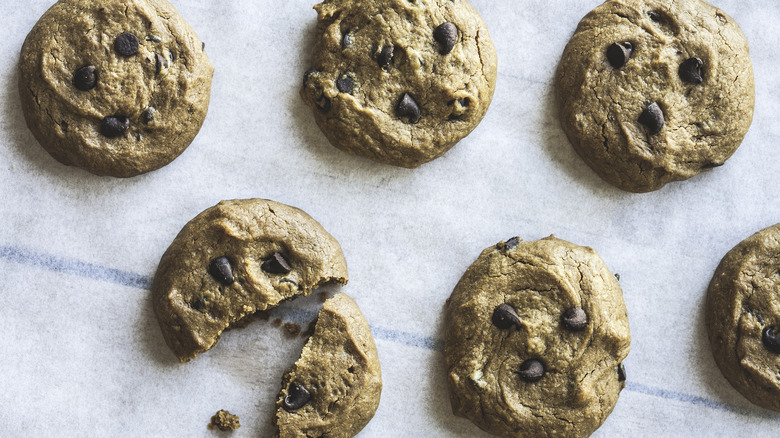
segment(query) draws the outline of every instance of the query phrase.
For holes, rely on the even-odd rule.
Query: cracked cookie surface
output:
[[[223,201],[201,213],[185,225],[162,256],[151,289],[154,307],[165,341],[182,363],[215,346],[225,329],[241,325],[256,312],[269,310],[283,301],[310,294],[312,290],[330,282],[345,284],[348,279],[346,262],[338,242],[318,223],[303,211],[277,202],[259,199]]]
[[[583,18],[565,49],[556,74],[557,102],[562,127],[577,153],[603,179],[621,189],[634,192],[646,192],[659,189],[668,182],[684,180],[723,164],[738,148],[751,124],[755,99],[753,76],[747,40],[736,22],[721,10],[702,0],[611,0],[597,7]]]
[[[451,403],[455,414],[469,419],[484,430],[502,437],[586,437],[597,429],[611,412],[625,383],[625,373],[622,362],[629,352],[630,336],[626,309],[619,282],[592,248],[578,246],[551,236],[537,241],[527,242],[514,238],[484,250],[459,281],[446,305],[445,340],[444,350]]]
[[[38,142],[56,159],[64,164],[79,167],[95,174],[128,177],[157,169],[169,163],[184,151],[199,131],[207,112],[213,68],[205,53],[203,43],[167,0],[105,0],[98,2],[87,0],[60,0],[43,15],[28,35],[21,50],[18,85],[25,119]]]
[[[706,303],[706,324],[713,355],[718,366],[731,385],[750,401],[764,408],[780,411],[780,293],[780,224],[775,224],[756,233],[740,243],[727,253],[718,266],[709,286]]]
[[[328,0],[315,6],[318,16],[312,68],[305,75],[301,94],[306,104],[312,108],[316,122],[331,143],[346,152],[397,166],[412,168],[441,156],[476,127],[486,113],[495,88],[496,74],[496,52],[485,25],[474,8],[465,0]]]
[[[382,387],[380,366],[375,344],[367,322],[354,300],[342,292],[326,301],[318,316],[314,332],[304,347],[301,356],[291,368],[285,372],[282,382],[282,389],[277,400],[276,425],[276,438],[299,438],[316,437],[351,438],[361,431],[374,415],[379,403]]]

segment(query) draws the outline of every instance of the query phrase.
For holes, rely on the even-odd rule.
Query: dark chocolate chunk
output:
[[[139,48],[139,42],[137,38],[133,33],[125,32],[116,37],[114,44],[115,49],[120,55],[125,56],[131,56],[136,54]]]
[[[86,66],[79,69],[74,73],[73,82],[74,86],[79,90],[84,91],[88,91],[92,89],[97,85],[98,77],[96,67],[89,65],[91,66]]]
[[[145,109],[142,115],[142,120],[145,125],[154,121],[154,115],[156,111],[154,107],[150,106]]]
[[[420,109],[417,103],[408,93],[404,93],[396,108],[396,115],[400,118],[407,118],[410,123],[416,123],[420,118]]]
[[[521,327],[521,322],[520,318],[513,307],[510,305],[505,303],[496,307],[492,316],[492,323],[501,330],[509,329],[514,326]]]
[[[588,323],[588,317],[586,312],[582,308],[578,307],[573,307],[566,310],[562,315],[562,322],[564,326],[567,330],[574,331],[580,331],[586,328]]]
[[[626,381],[626,373],[625,368],[623,363],[622,362],[617,366],[617,370],[618,378],[619,382],[623,382]]]
[[[111,138],[120,137],[129,129],[130,123],[128,117],[116,115],[118,116],[109,116],[104,118],[101,123],[100,132],[105,136]]]
[[[618,280],[619,282],[621,277],[619,273],[615,273],[614,275],[617,280]]]
[[[315,85],[311,85],[310,88],[314,92],[316,97],[315,104],[322,113],[326,113],[330,111],[331,107],[331,103],[330,99],[326,96],[321,88]],[[310,80],[321,73],[318,69],[310,69],[305,72],[303,79],[303,83],[304,87],[307,87]],[[307,94],[312,95],[312,93],[310,92]]]
[[[638,121],[647,128],[650,134],[653,135],[661,131],[664,125],[664,115],[657,102],[653,102],[645,108],[639,117]]]
[[[507,249],[512,249],[516,247],[520,242],[520,238],[516,236],[511,238],[506,241],[505,245]]]
[[[451,52],[458,39],[458,28],[454,23],[446,22],[440,25],[434,30],[433,37],[440,45],[440,54],[444,55]]]
[[[384,46],[381,50],[379,55],[377,61],[380,67],[385,68],[389,66],[393,60],[394,49],[395,50],[394,46]]]
[[[680,78],[684,81],[696,84],[699,84],[703,82],[702,71],[703,61],[698,58],[694,57],[688,59],[680,64],[678,71]]]
[[[272,274],[285,274],[289,273],[292,269],[287,261],[281,253],[275,252],[267,259],[262,263],[261,268],[265,271]]]
[[[311,393],[306,388],[296,383],[292,383],[288,389],[287,394],[283,399],[282,406],[286,411],[294,411],[299,409],[311,400]]]
[[[633,49],[633,45],[629,42],[622,42],[620,43],[614,43],[608,47],[606,55],[609,63],[613,68],[618,69],[624,66],[628,61],[631,56]]]
[[[342,49],[346,49],[352,46],[353,42],[352,37],[350,33],[347,33],[343,35],[343,36],[341,44]]]
[[[198,299],[192,300],[190,303],[190,307],[195,310],[199,311],[205,308],[206,304],[204,298],[200,298]]]
[[[517,372],[523,380],[531,383],[539,381],[543,377],[545,373],[545,369],[543,364],[540,360],[536,359],[529,359],[522,363],[518,372]]]
[[[147,35],[145,39],[152,42],[157,43],[161,42],[161,38],[159,36],[151,35]]]
[[[211,261],[208,267],[208,271],[211,276],[223,285],[230,285],[235,281],[234,278],[232,266],[230,260],[224,256],[215,258]]]
[[[344,73],[337,79],[336,84],[340,92],[350,94],[354,91],[354,80],[350,74]]]
[[[315,75],[320,73],[320,71],[316,69],[309,69],[304,73],[303,80],[303,85],[305,86],[310,79]]]
[[[658,22],[662,21],[662,15],[659,13],[655,11],[651,11],[647,13],[650,19],[656,22]]]
[[[778,354],[780,354],[780,331],[771,326],[765,328],[762,333],[762,340],[765,347],[771,352]]]
[[[162,70],[164,68],[168,68],[169,64],[168,65],[168,60],[163,56],[159,54],[154,55],[156,59],[155,63],[156,69],[156,73],[159,74]]]

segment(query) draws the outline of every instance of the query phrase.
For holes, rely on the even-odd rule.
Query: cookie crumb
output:
[[[211,417],[211,421],[207,427],[212,430],[215,427],[222,431],[231,431],[240,428],[239,417],[230,413],[229,411],[225,410],[219,410],[215,415]]]
[[[282,320],[279,318],[277,318],[272,321],[272,325],[275,327],[280,327],[282,324]]]
[[[297,336],[301,331],[301,327],[299,324],[290,322],[285,322],[283,326],[286,332],[289,336]]]
[[[318,318],[316,318],[310,322],[307,327],[306,330],[301,333],[302,338],[303,337],[307,337],[307,338],[313,335],[315,330],[316,324],[318,320]]]
[[[328,298],[328,292],[321,292],[320,291],[319,296],[320,301],[324,303]]]

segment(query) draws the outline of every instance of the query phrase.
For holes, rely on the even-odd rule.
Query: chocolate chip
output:
[[[232,266],[230,261],[225,255],[214,259],[209,263],[208,270],[209,274],[220,283],[227,286],[231,284],[235,281],[234,278]]]
[[[517,372],[523,380],[531,383],[539,381],[543,377],[545,373],[545,369],[543,363],[537,359],[529,359],[522,363],[518,372]]]
[[[159,36],[151,35],[147,35],[145,39],[152,42],[157,43],[161,42],[161,38]]]
[[[120,55],[127,56],[131,56],[136,54],[139,48],[139,42],[137,38],[133,33],[125,32],[116,37],[114,44],[115,49]]]
[[[320,73],[320,71],[316,69],[309,69],[304,73],[303,80],[303,85],[306,86],[306,85],[311,78],[313,76]]]
[[[619,282],[621,277],[619,273],[615,273],[614,275],[617,280],[618,280]]]
[[[762,340],[765,347],[770,351],[777,354],[780,354],[780,331],[771,326],[765,328],[762,333]]]
[[[353,42],[352,37],[350,33],[345,33],[342,39],[341,45],[342,49],[346,49],[352,46]]]
[[[664,125],[664,115],[657,102],[653,102],[645,108],[639,117],[638,121],[646,127],[651,135],[656,134],[661,131]]]
[[[145,125],[154,121],[154,115],[156,111],[154,107],[150,106],[145,109],[142,115],[142,121]]]
[[[420,118],[420,109],[417,103],[408,93],[404,93],[396,108],[396,115],[400,118],[407,118],[410,123],[416,123]]]
[[[688,59],[680,64],[678,71],[680,78],[684,81],[696,84],[699,84],[703,82],[702,73],[702,69],[703,61],[698,58],[694,57]]]
[[[124,116],[108,116],[103,119],[101,124],[100,131],[105,137],[113,138],[121,136],[129,129],[130,123],[129,119]]]
[[[200,298],[190,302],[190,304],[189,304],[192,309],[200,311],[201,310],[205,308],[206,304],[204,298]]]
[[[521,328],[521,322],[520,318],[513,307],[510,305],[505,303],[496,307],[492,316],[492,323],[501,330],[509,329],[514,326]]]
[[[330,111],[331,107],[331,103],[330,99],[326,96],[321,88],[314,85],[309,86],[309,81],[315,76],[321,73],[318,69],[309,69],[304,73],[303,82],[304,87],[307,87],[314,92],[316,97],[315,104],[322,113],[326,113]],[[307,94],[312,95],[309,91]]]
[[[285,274],[289,273],[292,269],[287,261],[281,253],[275,252],[267,259],[262,263],[261,268],[265,271],[272,274]]]
[[[620,43],[614,43],[608,47],[606,55],[609,63],[613,68],[618,69],[624,66],[628,61],[631,56],[633,49],[633,45],[629,42],[622,42]]]
[[[337,79],[336,84],[339,91],[348,94],[352,94],[354,87],[354,81],[350,74],[344,73]]]
[[[625,368],[623,363],[622,362],[617,366],[618,382],[622,382],[626,381],[626,373]]]
[[[380,67],[385,68],[389,66],[393,60],[394,49],[395,50],[394,46],[386,46],[381,49],[379,56],[377,57],[377,61]]]
[[[311,400],[311,393],[306,388],[294,382],[289,388],[287,394],[283,399],[282,406],[286,411],[294,411],[299,409]]]
[[[440,25],[434,30],[433,37],[440,45],[439,53],[443,55],[450,53],[457,41],[458,37],[458,28],[454,23],[446,22]]]
[[[74,86],[79,90],[84,91],[88,91],[92,89],[97,85],[98,77],[96,67],[91,65],[80,68],[74,73],[73,82]]]
[[[586,328],[588,323],[588,317],[586,312],[582,308],[578,307],[574,307],[566,310],[562,315],[562,322],[564,326],[567,330],[574,331],[580,331]]]
[[[512,249],[516,247],[519,243],[520,242],[520,238],[516,236],[511,238],[506,241],[505,245],[507,249]]]
[[[163,56],[159,54],[155,54],[156,62],[155,61],[156,68],[156,73],[159,74],[163,68],[168,68],[169,65],[167,59]]]
[[[655,11],[651,11],[647,13],[650,19],[656,22],[660,22],[662,19],[662,18],[661,14]]]

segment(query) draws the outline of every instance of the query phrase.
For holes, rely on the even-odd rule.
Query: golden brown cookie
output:
[[[348,279],[346,262],[338,242],[318,223],[302,210],[279,203],[260,199],[224,201],[204,211],[186,224],[163,255],[152,284],[153,304],[164,338],[181,362],[185,362],[214,346],[225,329],[236,326],[256,312],[271,309],[283,301],[310,294],[312,290],[330,282],[345,284]]]
[[[455,414],[469,419],[484,430],[501,437],[587,437],[600,426],[611,412],[625,383],[625,372],[622,363],[629,351],[630,335],[626,309],[619,282],[592,248],[578,246],[551,236],[537,241],[525,242],[516,237],[484,250],[459,281],[446,305],[445,342],[444,350],[452,408]]]
[[[684,180],[723,164],[736,151],[751,124],[754,104],[754,81],[747,40],[736,22],[721,10],[702,0],[610,0],[597,7],[583,18],[565,49],[556,74],[557,102],[562,126],[575,150],[601,178],[621,189],[634,192],[646,192],[661,189],[667,182]]]
[[[412,168],[441,156],[476,127],[486,113],[494,92],[496,77],[496,53],[484,22],[467,0],[327,0],[315,6],[318,13],[317,38],[313,52],[313,68],[305,74],[302,98],[313,110],[316,122],[332,144],[346,152],[397,166]]]
[[[301,438],[316,437],[351,438],[361,431],[373,416],[379,404],[382,387],[380,366],[374,341],[367,323],[356,303],[343,292],[325,301],[323,309],[319,313],[314,332],[305,346],[301,355],[292,368],[286,371],[282,381],[282,389],[278,397],[276,414],[277,438]]]
[[[709,286],[706,304],[706,324],[714,358],[723,374],[736,390],[752,402],[764,408],[780,411],[780,292],[780,223],[757,232],[730,250],[719,264]]]
[[[204,44],[167,0],[60,0],[43,15],[28,35],[23,45],[19,62],[19,91],[24,115],[28,125],[37,140],[54,158],[64,164],[80,167],[98,175],[129,177],[160,168],[174,159],[185,150],[199,131],[207,112],[213,68],[204,51]]]

